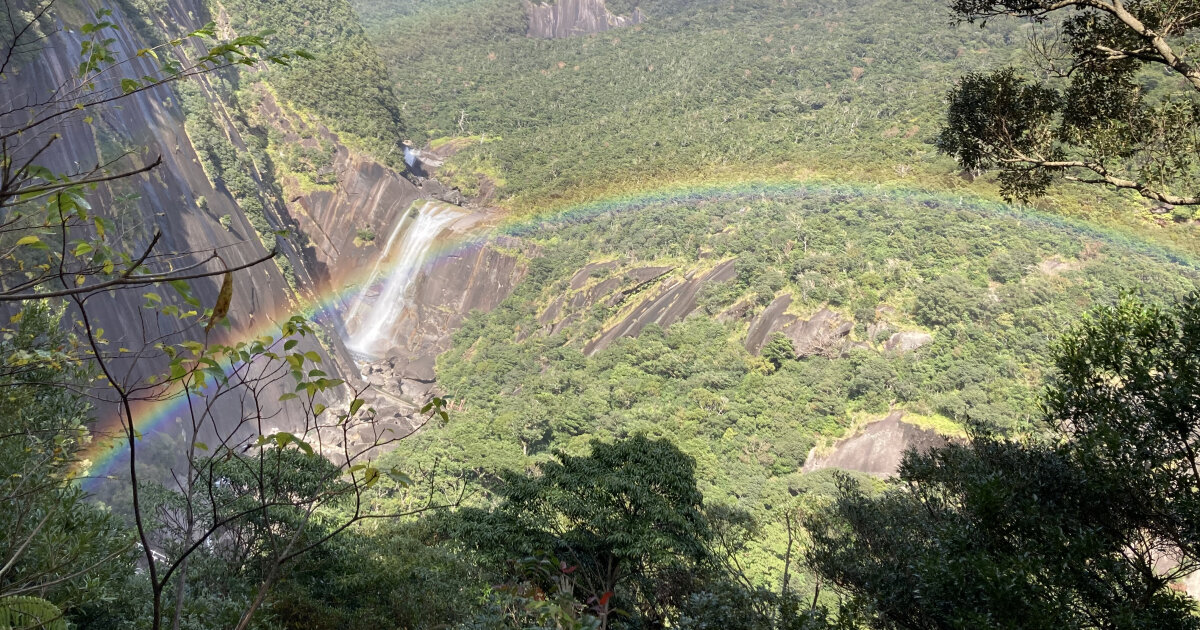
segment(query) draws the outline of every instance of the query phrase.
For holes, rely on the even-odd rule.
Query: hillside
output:
[[[1003,202],[995,175],[961,169],[936,147],[949,89],[961,75],[1024,62],[1030,38],[1064,23],[1009,20],[956,24],[942,2],[751,0],[110,0],[48,2],[45,14],[12,12],[0,35],[15,65],[0,71],[0,86],[18,102],[0,120],[0,388],[0,503],[0,618],[81,628],[710,630],[893,630],[930,627],[1110,627],[1063,621],[1051,613],[1197,624],[1196,391],[1200,386],[1200,221],[1191,208],[1081,183],[1060,184],[1028,204]],[[1121,79],[1158,99],[1170,91],[1169,73],[1146,68]],[[894,621],[925,595],[952,623]],[[48,130],[11,132],[42,105],[55,112]],[[997,622],[994,604],[1049,613]],[[198,57],[211,65],[176,75]]]
[[[942,91],[960,73],[1005,63],[1015,55],[1023,29],[1013,24],[986,30],[952,26],[938,3],[837,2],[811,6],[780,2],[739,3],[734,9],[718,2],[641,4],[647,20],[640,25],[596,35],[554,40],[526,38],[524,12],[516,0],[483,0],[463,3],[420,3],[410,15],[392,16],[379,7],[367,30],[396,79],[397,96],[406,103],[415,137],[433,140],[457,137],[489,138],[495,141],[466,148],[453,163],[468,171],[498,169],[505,184],[501,194],[537,205],[572,188],[610,185],[617,181],[640,186],[666,176],[712,172],[767,172],[786,163],[830,173],[845,170],[894,174],[894,169],[946,170],[947,164],[928,145],[939,124]],[[945,26],[930,33],[929,24]]]
[[[447,475],[486,480],[499,469],[529,469],[558,449],[581,454],[591,439],[611,440],[637,434],[666,437],[697,460],[697,479],[707,501],[737,506],[765,520],[767,542],[755,557],[756,580],[779,575],[784,554],[782,524],[772,515],[817,481],[800,470],[843,438],[899,409],[905,422],[958,438],[966,430],[1018,435],[1040,431],[1039,400],[1050,342],[1091,306],[1114,301],[1123,287],[1138,286],[1148,296],[1171,300],[1197,288],[1195,264],[1156,247],[1043,215],[1014,213],[1000,205],[917,194],[823,185],[749,186],[731,190],[713,189],[603,206],[585,215],[539,225],[524,236],[541,250],[528,277],[497,310],[469,318],[437,365],[438,386],[461,405],[445,428],[428,428],[413,445],[388,457],[406,469],[439,466]],[[875,456],[888,458],[915,441],[892,442]]]
[[[393,77],[416,137],[448,159],[441,176],[503,207],[520,222],[514,231],[538,250],[528,277],[498,310],[469,318],[437,365],[438,385],[462,407],[448,427],[424,432],[419,448],[392,456],[407,466],[443,465],[486,480],[496,469],[529,469],[558,449],[582,453],[591,438],[612,439],[639,433],[668,437],[699,462],[699,481],[708,499],[735,504],[765,518],[807,484],[801,466],[895,409],[913,424],[960,436],[965,429],[1020,436],[1036,429],[1049,344],[1092,305],[1110,303],[1128,286],[1168,300],[1196,289],[1190,258],[1155,243],[1194,252],[1194,223],[1164,224],[1133,197],[1079,187],[1063,188],[1033,208],[998,204],[994,184],[962,174],[931,145],[944,117],[942,95],[958,75],[1019,60],[1032,26],[1013,21],[957,27],[938,3],[847,2],[812,6],[792,3],[638,2],[644,23],[554,40],[533,36],[529,6],[504,0],[389,3],[361,1],[356,4]],[[1125,232],[1057,219],[1055,215],[1078,216]],[[633,5],[607,4],[612,15],[632,15]],[[777,563],[784,552],[775,545],[766,553]]]

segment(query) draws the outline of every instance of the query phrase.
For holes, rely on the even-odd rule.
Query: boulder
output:
[[[828,356],[841,356],[846,349],[846,341],[853,328],[854,323],[843,318],[838,314],[826,308],[822,308],[808,320],[795,320],[780,330],[792,340],[798,358],[815,355]]]
[[[894,333],[884,344],[885,350],[901,353],[910,352],[920,348],[929,343],[933,340],[933,336],[928,333],[911,331]]]
[[[904,452],[911,448],[924,452],[947,443],[947,439],[934,431],[903,422],[903,411],[898,410],[890,413],[883,419],[870,423],[858,434],[838,442],[830,453],[816,458],[811,452],[802,469],[805,473],[828,468],[837,468],[886,477],[896,476]]]

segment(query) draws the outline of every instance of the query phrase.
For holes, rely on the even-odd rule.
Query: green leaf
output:
[[[378,468],[370,467],[363,470],[363,485],[366,489],[372,486],[380,479],[380,474]]]

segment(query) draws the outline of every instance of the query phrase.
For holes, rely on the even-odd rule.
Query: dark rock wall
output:
[[[320,284],[330,287],[339,286],[346,277],[373,263],[387,237],[416,201],[422,198],[422,191],[414,181],[363,154],[351,150],[340,141],[339,137],[323,126],[318,125],[318,133],[334,145],[333,168],[337,182],[334,190],[321,189],[292,194],[286,199],[287,213],[308,239],[314,275]],[[300,137],[294,131],[295,124],[276,102],[273,96],[267,93],[263,98],[256,113],[264,122],[282,133],[285,142],[301,142]],[[368,228],[378,236],[374,242],[365,245],[354,242],[359,230]],[[295,188],[295,182],[280,182],[289,188]]]
[[[819,309],[807,321],[785,312],[792,302],[792,296],[786,293],[777,297],[751,322],[745,343],[747,350],[757,355],[773,333],[780,332],[791,340],[798,358],[814,355],[839,356],[851,347],[848,336],[853,328],[853,322],[826,308]]]
[[[38,161],[56,172],[79,172],[109,157],[110,147],[133,152],[113,169],[139,167],[161,158],[162,164],[147,174],[99,187],[91,196],[92,206],[117,222],[123,248],[136,253],[147,248],[156,229],[163,235],[154,253],[175,254],[174,267],[189,265],[217,249],[226,266],[242,265],[267,254],[252,226],[226,191],[212,186],[184,129],[184,116],[171,89],[165,86],[131,95],[114,104],[66,114],[51,129],[62,136]],[[141,290],[117,292],[91,300],[99,326],[104,327],[113,343],[132,348],[162,335],[179,341],[178,323],[144,308]],[[32,105],[74,76],[80,47],[80,35],[64,28],[46,41],[44,54],[9,78],[4,85],[6,94]],[[261,327],[264,315],[287,312],[294,299],[278,269],[271,263],[235,274],[234,299],[229,318],[234,332]],[[151,74],[154,69],[135,53],[150,43],[142,40],[119,6],[111,5],[112,19],[119,27],[113,46],[122,58],[133,59],[120,76]],[[193,289],[204,305],[214,304],[219,288],[219,278],[193,281]],[[221,216],[231,217],[228,229],[220,225]],[[208,269],[220,269],[220,263],[210,263]]]

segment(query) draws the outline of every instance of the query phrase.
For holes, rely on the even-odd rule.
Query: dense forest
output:
[[[1200,304],[1195,186],[1200,74],[1190,57],[1200,12],[1168,3],[964,1],[951,3],[664,0],[589,2],[607,28],[555,40],[532,31],[534,4],[511,0],[121,0],[110,7],[72,0],[6,4],[0,24],[0,85],[15,96],[0,106],[0,516],[0,629],[145,628],[916,630],[930,628],[1198,628]],[[349,308],[373,308],[394,278],[405,278],[402,315],[446,322],[443,344],[419,324],[389,330],[438,350],[408,365],[347,350]],[[843,448],[891,421],[904,438],[867,453],[900,462],[886,471],[840,464]],[[428,235],[427,257],[386,271],[425,212],[452,212],[461,225]],[[426,295],[460,290],[440,276],[473,264],[465,289],[492,293],[488,308],[460,312]],[[342,287],[337,265],[376,269]]]
[[[619,191],[616,182],[637,188],[672,179],[718,179],[732,175],[825,175],[849,180],[898,181],[938,189],[963,187],[950,161],[933,146],[944,117],[943,95],[957,76],[1020,62],[1028,57],[1025,43],[1046,36],[1036,23],[998,19],[979,25],[957,24],[942,3],[835,2],[831,3],[749,2],[732,9],[724,2],[638,2],[648,21],[636,27],[577,38],[545,40],[526,37],[526,25],[517,0],[480,0],[445,2],[379,2],[356,0],[368,32],[392,74],[413,137],[462,147],[449,164],[457,184],[476,191],[480,175],[496,186],[515,211],[552,204],[559,195],[576,200],[582,192]],[[1067,188],[1054,191],[1054,210],[1107,219],[1130,211],[1128,202],[1097,197],[1091,190]],[[1170,71],[1149,68],[1136,77],[1143,89],[1152,92],[1170,81]],[[982,181],[974,190],[987,194],[992,188]],[[614,13],[631,7],[609,2]]]
[[[718,2],[649,2],[641,5],[649,21],[634,28],[582,38],[545,40],[525,38],[526,23],[516,0],[483,0],[451,3],[408,3],[408,11],[395,12],[389,3],[358,3],[369,32],[396,80],[397,97],[404,103],[414,135],[436,141],[460,138],[496,141],[466,143],[457,160],[466,181],[476,172],[503,180],[503,193],[536,205],[570,188],[614,181],[649,182],[665,176],[735,169],[769,172],[782,162],[823,171],[893,172],[895,168],[920,170],[930,160],[941,162],[926,140],[936,131],[944,87],[960,72],[1009,62],[1022,29],[1015,23],[985,30],[949,27],[949,18],[936,3],[919,5],[849,2],[812,5],[772,2],[744,3],[735,11]],[[945,24],[936,32],[914,39],[929,23]]]

